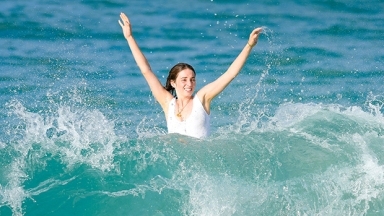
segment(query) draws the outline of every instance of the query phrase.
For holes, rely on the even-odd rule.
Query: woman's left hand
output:
[[[257,44],[258,38],[263,29],[260,27],[255,29],[251,32],[248,42],[248,44],[252,47],[253,47]]]

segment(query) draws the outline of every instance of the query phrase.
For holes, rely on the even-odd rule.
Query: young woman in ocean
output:
[[[206,85],[194,94],[196,83],[196,73],[191,65],[184,63],[178,63],[169,71],[165,88],[161,83],[152,70],[146,58],[138,46],[132,34],[131,25],[127,16],[121,12],[119,22],[134,58],[140,70],[147,82],[152,93],[161,106],[164,112],[167,121],[168,133],[177,133],[198,138],[203,138],[208,136],[210,132],[210,108],[211,102],[218,94],[222,92],[225,88],[238,74],[244,65],[253,47],[257,44],[258,38],[263,28],[257,28],[252,31],[246,44],[240,53],[224,74],[214,81]]]

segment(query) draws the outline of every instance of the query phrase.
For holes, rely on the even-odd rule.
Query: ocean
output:
[[[101,0],[63,1],[23,0],[19,1],[6,0],[0,3],[0,216],[56,215],[168,215],[241,216],[266,215],[384,215],[384,14],[384,2],[343,0],[321,1],[297,0],[249,0],[143,1]],[[255,27],[263,27],[263,32],[240,74],[211,104],[211,135],[205,139],[197,139],[167,132],[164,114],[152,95],[133,58],[118,22],[120,12],[126,13],[130,19],[134,36],[159,79],[164,85],[169,69],[178,62],[187,62],[196,69],[197,89],[219,77],[228,67],[246,44],[250,33]]]

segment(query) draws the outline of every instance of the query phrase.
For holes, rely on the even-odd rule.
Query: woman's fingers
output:
[[[121,12],[120,17],[123,21],[124,23],[128,22],[129,24],[129,19],[123,12],[122,14]]]
[[[258,28],[254,29],[251,33],[251,35],[260,34],[258,33],[262,32],[263,29],[261,28]]]
[[[255,29],[254,29],[252,33],[254,34],[258,34],[261,33],[263,29],[260,27]]]
[[[125,14],[121,12],[120,15],[121,20],[119,20],[119,23],[122,28],[126,25],[129,25],[130,23],[128,18]]]

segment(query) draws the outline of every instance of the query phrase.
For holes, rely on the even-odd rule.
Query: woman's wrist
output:
[[[130,35],[124,38],[128,41],[132,39],[133,37],[134,36]]]
[[[255,45],[251,45],[248,41],[247,44],[247,45],[251,47],[249,48],[253,48]]]

